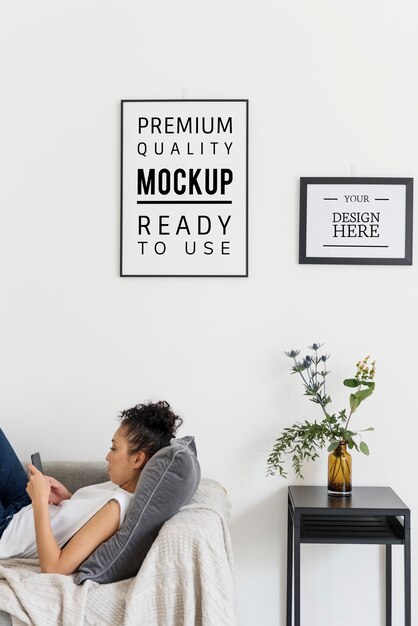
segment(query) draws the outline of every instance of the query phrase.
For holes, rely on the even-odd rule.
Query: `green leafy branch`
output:
[[[290,373],[301,375],[305,391],[310,401],[320,405],[324,414],[324,419],[320,422],[310,422],[306,420],[302,423],[296,422],[290,427],[285,428],[275,443],[267,461],[267,475],[273,475],[277,473],[281,476],[286,477],[287,473],[284,468],[284,456],[291,456],[293,470],[297,476],[303,478],[302,471],[303,462],[307,460],[314,460],[319,457],[319,451],[328,443],[327,451],[331,452],[335,450],[341,442],[345,442],[349,449],[354,449],[368,455],[369,450],[360,433],[375,430],[370,428],[355,432],[347,428],[353,414],[364,400],[372,394],[375,388],[373,380],[375,373],[375,362],[368,366],[369,356],[356,364],[357,371],[354,378],[344,379],[343,384],[353,390],[349,397],[350,411],[347,417],[345,408],[337,414],[329,414],[326,409],[327,405],[331,403],[331,398],[326,392],[326,378],[329,373],[326,369],[326,365],[329,355],[319,355],[319,350],[323,344],[314,343],[308,348],[314,352],[313,356],[308,355],[300,360],[296,360],[301,351],[295,349],[285,353],[289,357],[293,359],[294,363]],[[360,443],[356,442],[355,437],[360,437]]]

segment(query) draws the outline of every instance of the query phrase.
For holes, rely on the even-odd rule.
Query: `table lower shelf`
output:
[[[311,515],[303,514],[301,518],[301,530],[300,539],[301,543],[336,543],[359,544],[404,544],[404,527],[397,517],[380,515],[375,516],[337,515]]]

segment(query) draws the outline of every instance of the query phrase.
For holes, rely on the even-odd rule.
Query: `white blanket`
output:
[[[231,545],[227,522],[229,515],[229,503],[221,486],[215,481],[204,479],[191,502],[163,526],[136,577],[120,582],[104,585],[89,581],[80,586],[75,585],[73,577],[56,574],[40,574],[38,560],[16,559],[0,562],[0,609],[12,614],[13,626],[101,626],[105,625],[148,626],[233,626],[237,624]]]

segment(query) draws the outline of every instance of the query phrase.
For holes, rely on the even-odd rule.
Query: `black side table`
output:
[[[411,563],[410,540],[410,510],[390,487],[354,487],[352,497],[332,497],[328,496],[326,487],[307,486],[290,486],[288,490],[288,537],[287,560],[287,603],[286,626],[292,626],[292,587],[294,581],[294,626],[301,626],[300,607],[300,543],[357,544],[386,544],[386,626],[392,625],[392,544],[404,544],[405,626],[411,626]]]

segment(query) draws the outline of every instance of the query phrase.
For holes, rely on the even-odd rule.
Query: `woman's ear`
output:
[[[144,452],[142,451],[138,451],[140,452],[135,453],[135,455],[133,467],[136,469],[142,469],[146,462],[147,458]]]

